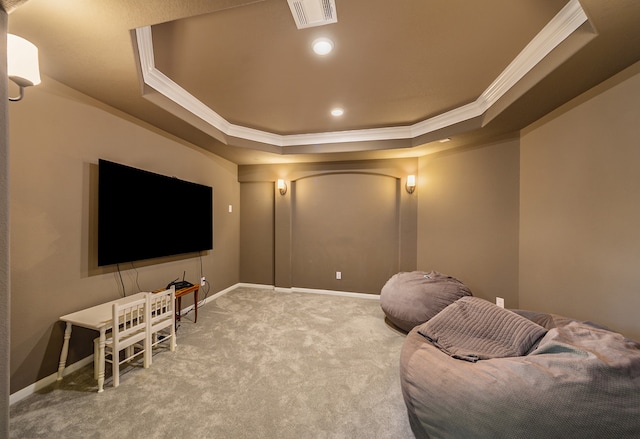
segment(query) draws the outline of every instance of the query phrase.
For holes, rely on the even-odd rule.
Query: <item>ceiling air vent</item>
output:
[[[298,29],[324,25],[337,22],[337,16],[335,0],[288,0],[289,5],[295,22]]]

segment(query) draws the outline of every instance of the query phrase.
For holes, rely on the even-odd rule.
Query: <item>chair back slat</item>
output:
[[[172,319],[175,314],[175,298],[173,290],[169,289],[158,293],[151,294],[150,297],[151,323],[153,325],[160,321],[168,318]]]
[[[175,287],[172,286],[171,288],[157,293],[150,294],[150,304],[149,329],[150,335],[148,338],[148,349],[150,350],[155,346],[162,342],[169,341],[169,346],[171,351],[175,351],[176,344],[175,323],[176,308],[175,307]],[[159,336],[161,330],[163,333],[162,337]]]
[[[146,326],[147,316],[146,318],[148,296],[128,303],[113,303],[113,326],[112,330],[113,340],[115,345],[122,344],[126,338],[138,335],[146,331]]]

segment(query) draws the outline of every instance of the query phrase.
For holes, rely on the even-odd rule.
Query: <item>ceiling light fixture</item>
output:
[[[344,110],[341,108],[335,108],[331,110],[331,115],[335,117],[339,117],[343,115],[344,114]]]
[[[328,54],[332,51],[334,47],[334,43],[330,39],[326,38],[319,38],[313,41],[312,47],[315,53],[321,56],[324,56]]]

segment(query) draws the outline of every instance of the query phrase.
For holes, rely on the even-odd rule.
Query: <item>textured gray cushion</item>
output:
[[[419,271],[401,272],[391,277],[382,288],[380,296],[381,307],[390,322],[399,328],[407,332],[430,319],[450,304],[462,297],[473,295],[468,287],[458,279],[435,271],[427,272]]]
[[[496,305],[483,299],[474,297],[463,297],[448,306],[442,311],[418,328],[418,332],[447,354],[455,358],[473,362],[493,358],[512,357],[521,356],[527,354],[540,338],[546,334],[547,330],[543,327],[524,317]]]

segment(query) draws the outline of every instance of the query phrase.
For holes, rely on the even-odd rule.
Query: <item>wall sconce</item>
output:
[[[36,85],[41,82],[39,71],[38,54],[38,50],[36,46],[25,39],[12,34],[7,34],[7,63],[8,77],[20,87],[20,95],[15,98],[9,97],[9,101],[20,101],[24,96],[24,87]]]
[[[411,194],[415,191],[416,185],[416,179],[415,175],[408,175],[407,178],[405,186],[406,190],[409,194]]]
[[[285,195],[287,191],[287,186],[284,180],[282,179],[278,179],[277,182],[277,187],[281,195]]]

